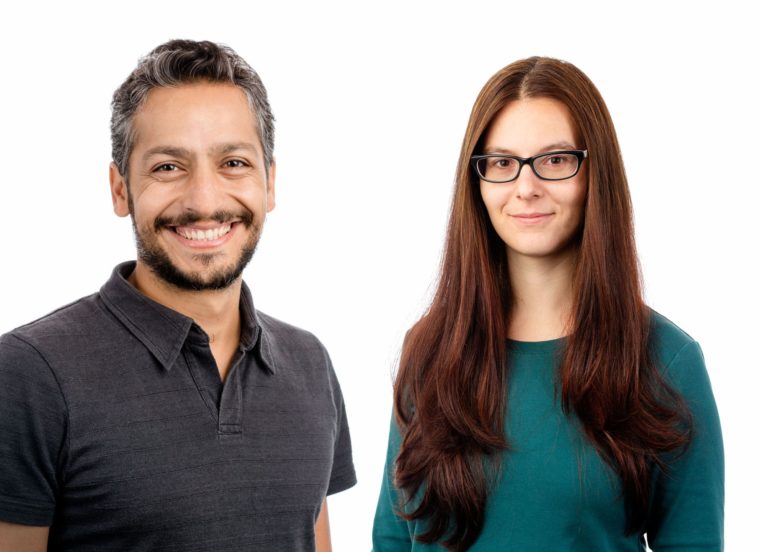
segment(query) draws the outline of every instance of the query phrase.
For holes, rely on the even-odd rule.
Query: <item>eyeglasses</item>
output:
[[[545,153],[528,158],[523,158],[511,155],[495,154],[476,155],[471,157],[471,162],[479,177],[483,180],[493,183],[504,183],[516,180],[519,176],[524,165],[528,164],[538,178],[551,181],[563,180],[573,177],[578,173],[583,160],[587,158],[588,150],[562,150]]]

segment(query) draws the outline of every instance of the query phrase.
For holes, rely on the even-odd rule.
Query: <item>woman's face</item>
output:
[[[514,255],[538,258],[560,257],[566,251],[576,235],[583,219],[587,185],[586,164],[582,164],[579,172],[569,179],[556,181],[542,180],[535,175],[531,167],[525,163],[517,180],[505,183],[494,183],[480,180],[481,195],[494,228],[505,244],[510,260]],[[534,98],[515,101],[505,106],[494,119],[485,139],[483,153],[502,153],[526,158],[556,150],[578,150],[580,146],[569,111],[564,104],[550,98]]]

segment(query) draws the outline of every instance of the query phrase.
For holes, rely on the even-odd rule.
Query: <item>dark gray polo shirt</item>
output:
[[[210,350],[207,334],[189,318],[148,299],[126,282],[135,263],[120,264],[100,291],[0,337],[0,519],[21,524],[51,526],[49,550],[136,551],[297,551],[314,549],[314,524],[324,497],[356,484],[343,398],[326,350],[313,335],[256,311],[245,284],[240,300],[242,331],[240,348],[223,385]]]

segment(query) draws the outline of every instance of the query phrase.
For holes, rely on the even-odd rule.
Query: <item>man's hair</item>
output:
[[[264,163],[267,169],[273,161],[274,138],[274,119],[268,100],[266,90],[258,74],[233,50],[227,46],[208,41],[172,40],[157,47],[139,61],[135,69],[114,93],[112,104],[111,131],[112,147],[112,158],[120,173],[126,178],[128,171],[128,160],[134,145],[135,134],[133,122],[135,113],[145,101],[149,92],[155,87],[169,87],[197,82],[228,83],[240,87],[246,95],[251,109],[258,123],[258,136],[263,148]]]

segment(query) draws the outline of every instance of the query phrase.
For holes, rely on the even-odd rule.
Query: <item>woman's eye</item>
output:
[[[513,162],[514,161],[508,158],[497,158],[495,161],[495,166],[499,168],[508,168]]]

